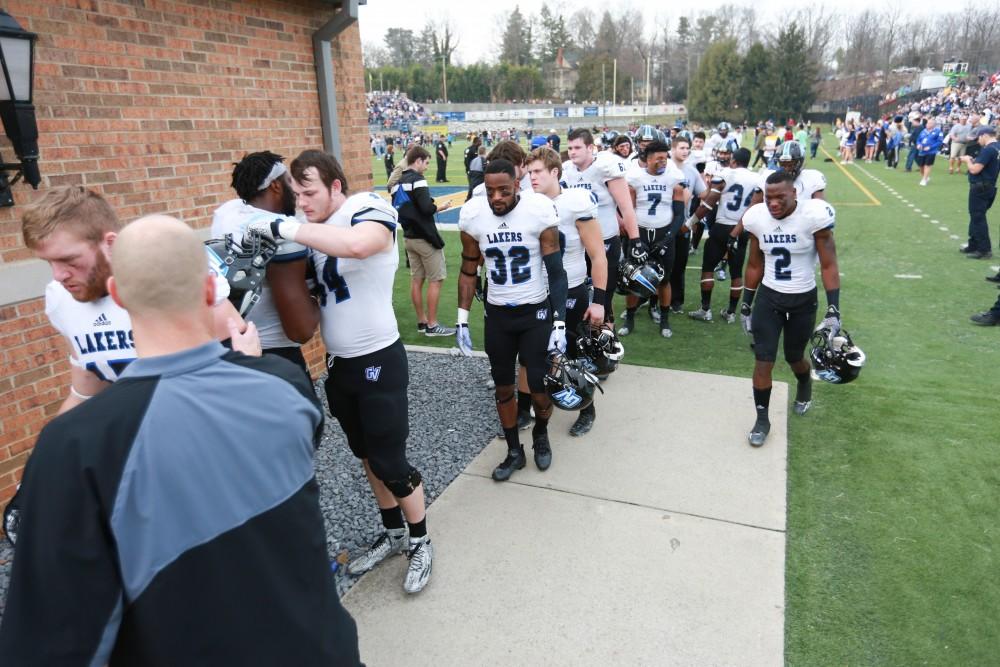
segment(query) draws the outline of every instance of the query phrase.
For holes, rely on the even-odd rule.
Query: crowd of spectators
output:
[[[366,103],[368,111],[368,123],[371,127],[376,125],[388,129],[399,129],[404,125],[429,123],[432,119],[432,115],[420,104],[410,99],[405,93],[398,91],[375,91],[366,93]]]
[[[985,124],[989,124],[1000,115],[1000,71],[989,74],[983,73],[976,79],[967,79],[930,94],[922,99],[904,102],[898,105],[895,111],[889,114],[911,117],[935,117],[943,121],[957,114],[968,115],[972,113],[978,113]]]

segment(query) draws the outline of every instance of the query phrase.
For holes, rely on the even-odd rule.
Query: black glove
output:
[[[735,237],[730,235],[727,239],[726,244],[727,249],[730,255],[733,256],[736,254],[738,247],[739,241],[739,237]]]
[[[645,263],[648,258],[649,251],[647,243],[641,238],[631,239],[630,246],[630,255],[631,259],[640,264]]]

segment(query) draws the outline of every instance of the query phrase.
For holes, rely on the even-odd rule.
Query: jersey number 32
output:
[[[490,273],[490,278],[494,285],[506,285],[509,277],[511,284],[517,285],[528,281],[531,277],[530,262],[530,253],[527,247],[521,246],[514,246],[509,249],[506,255],[501,249],[494,247],[488,248],[483,254],[494,261],[494,269]]]

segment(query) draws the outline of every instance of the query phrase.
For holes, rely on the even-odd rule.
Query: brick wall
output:
[[[213,209],[234,195],[229,186],[232,164],[248,151],[269,149],[291,158],[304,149],[323,147],[311,35],[334,14],[330,5],[316,0],[239,2],[224,0],[9,0],[4,8],[26,29],[37,33],[35,91],[43,182],[37,194],[20,184],[14,188],[15,208],[0,209],[0,269],[32,258],[20,239],[18,216],[21,207],[50,186],[79,183],[103,193],[125,221],[154,211],[174,215],[196,227],[208,226]],[[41,298],[0,306],[0,500],[10,496],[38,431],[54,413],[68,389],[67,349],[46,321]],[[333,46],[344,163],[351,190],[371,188],[360,37],[356,24],[340,35]],[[315,339],[305,350],[317,376],[322,368],[322,345]],[[0,151],[8,161],[14,157],[5,138],[0,138]]]

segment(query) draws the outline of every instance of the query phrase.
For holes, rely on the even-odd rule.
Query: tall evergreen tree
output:
[[[742,68],[743,76],[741,88],[742,94],[742,100],[741,105],[744,110],[745,118],[752,122],[770,117],[770,102],[771,96],[767,84],[769,72],[771,54],[761,43],[755,42],[750,48],[743,60]]]
[[[692,78],[688,99],[688,110],[691,117],[697,120],[712,122],[723,120],[735,120],[742,115],[737,108],[741,98],[742,60],[737,52],[735,40],[730,39],[714,43],[707,50],[702,58],[696,74]]]
[[[527,22],[517,5],[509,17],[502,40],[500,61],[516,65],[523,65],[531,61],[530,44],[530,30]]]
[[[771,53],[765,85],[772,103],[772,112],[777,122],[785,122],[789,118],[799,119],[806,113],[817,97],[813,87],[817,77],[817,67],[809,52],[804,32],[794,21],[781,29]]]

